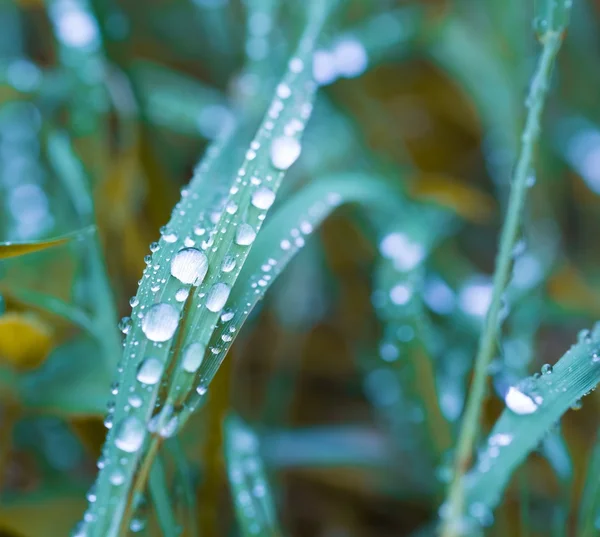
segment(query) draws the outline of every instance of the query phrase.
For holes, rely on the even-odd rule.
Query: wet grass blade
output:
[[[242,535],[249,537],[255,536],[270,537],[281,535],[281,531],[277,520],[275,507],[260,453],[260,445],[259,440],[255,433],[236,416],[229,416],[224,423],[225,433],[225,453],[228,477],[238,522]]]
[[[168,492],[169,488],[167,484],[164,464],[160,454],[154,461],[149,478],[149,490],[163,537],[177,537],[180,533],[174,516],[172,504],[172,499]]]
[[[527,405],[532,412],[528,414],[519,414],[507,408],[496,423],[491,432],[484,447],[480,453],[475,467],[464,479],[467,501],[467,512],[469,517],[479,523],[491,522],[490,515],[499,502],[513,472],[538,445],[545,435],[571,406],[580,404],[581,399],[595,388],[600,381],[600,324],[592,332],[586,331],[580,334],[578,342],[556,363],[551,373],[527,378],[518,385],[520,395],[526,403],[531,396],[532,405]]]

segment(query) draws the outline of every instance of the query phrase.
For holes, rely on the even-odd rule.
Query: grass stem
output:
[[[464,483],[463,478],[469,466],[475,440],[479,429],[482,407],[485,398],[487,374],[488,368],[492,359],[500,325],[500,313],[503,303],[503,295],[509,281],[513,258],[513,251],[517,238],[523,210],[530,183],[535,146],[540,132],[540,122],[554,62],[562,41],[562,33],[551,31],[544,36],[542,53],[539,59],[530,87],[526,103],[528,111],[521,141],[520,151],[511,186],[506,218],[502,228],[493,281],[493,292],[492,299],[480,339],[474,369],[474,374],[458,439],[453,468],[453,476],[448,495],[448,510],[445,514],[441,533],[442,537],[457,537],[462,534],[460,520],[464,511]]]

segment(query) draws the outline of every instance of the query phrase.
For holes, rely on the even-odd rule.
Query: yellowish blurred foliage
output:
[[[24,370],[36,368],[45,361],[54,344],[53,333],[49,325],[32,313],[9,312],[0,316],[0,361],[20,370]]]

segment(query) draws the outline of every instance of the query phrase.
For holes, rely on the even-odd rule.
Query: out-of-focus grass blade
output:
[[[225,453],[227,465],[227,472],[236,512],[238,522],[242,535],[249,537],[259,536],[270,537],[281,535],[281,531],[277,520],[275,507],[261,457],[259,440],[255,433],[236,416],[229,416],[224,422],[225,434]]]
[[[165,445],[166,450],[174,461],[175,469],[179,483],[182,489],[184,505],[185,528],[190,537],[199,537],[196,507],[196,495],[194,483],[194,477],[192,473],[192,468],[187,460],[178,437],[174,436],[166,440]]]
[[[149,480],[149,490],[163,537],[177,537],[180,533],[173,513],[172,500],[168,492],[169,489],[167,484],[165,470],[161,455],[156,457],[150,473]]]
[[[600,515],[600,434],[597,434],[596,441],[589,459],[586,471],[587,476],[581,500],[577,526],[577,537],[593,537],[598,535],[598,522]]]
[[[297,429],[276,429],[266,431],[261,437],[262,453],[268,464],[276,467],[287,468],[297,467],[302,468],[352,466],[382,468],[393,466],[394,452],[390,443],[386,437],[374,429],[350,425],[329,425]]]
[[[85,312],[75,306],[71,305],[56,297],[28,289],[11,287],[7,292],[8,295],[20,302],[59,316],[65,319],[74,325],[80,327],[95,338],[101,338],[102,336],[96,329],[92,321]]]
[[[580,399],[594,389],[600,380],[600,325],[595,325],[593,332],[585,331],[580,334],[578,342],[556,363],[551,373],[527,378],[509,390],[506,396],[508,407],[496,423],[479,455],[477,465],[465,478],[469,515],[481,523],[490,522],[491,513],[501,500],[502,494],[514,470],[539,443],[547,432],[572,405],[579,404]],[[511,405],[517,412],[510,410]]]
[[[220,92],[191,77],[151,62],[139,60],[131,66],[131,75],[135,80],[139,91],[146,117],[153,123],[187,136],[196,136],[200,135],[207,138],[214,138],[225,121],[232,121],[232,114],[225,98]]]
[[[87,235],[94,232],[94,226],[87,226],[78,230],[49,239],[36,241],[24,242],[0,242],[0,259],[5,259],[24,255],[56,247],[77,239],[83,238]]]

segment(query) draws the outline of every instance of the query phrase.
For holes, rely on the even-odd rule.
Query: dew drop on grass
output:
[[[139,450],[144,440],[145,427],[144,426],[140,419],[134,416],[129,416],[122,420],[118,427],[115,438],[115,444],[118,449],[130,453],[134,453]]]
[[[223,260],[221,267],[222,272],[227,273],[231,272],[235,267],[236,265],[236,261],[235,257],[231,255],[227,255]]]
[[[259,209],[264,210],[269,209],[272,205],[275,199],[275,193],[270,189],[266,187],[260,187],[253,192],[251,202],[253,206]]]
[[[505,396],[505,402],[508,408],[515,413],[521,415],[526,415],[534,413],[538,408],[538,404],[530,396],[525,394],[515,387],[510,387]]]
[[[185,371],[192,373],[196,372],[202,363],[205,351],[205,346],[200,343],[195,342],[189,345],[184,349],[183,354],[182,366]]]
[[[148,311],[142,320],[142,330],[148,339],[155,342],[163,342],[172,338],[176,331],[178,326],[179,315],[176,309],[169,304],[163,303],[159,303],[153,305]]]
[[[119,486],[123,484],[125,480],[125,476],[123,472],[119,469],[114,469],[116,470],[113,470],[109,477],[109,480],[111,484],[115,486]]]
[[[185,284],[193,284],[197,286],[202,282],[208,271],[208,260],[206,254],[195,248],[184,248],[178,252],[173,258],[171,262],[171,275],[180,281]]]
[[[208,310],[213,312],[217,312],[221,311],[225,304],[229,296],[230,291],[230,287],[224,283],[220,282],[213,285],[208,294],[206,302],[206,306]]]
[[[183,288],[181,288],[176,291],[175,296],[175,300],[178,302],[183,302],[188,298],[189,294],[189,289]]]
[[[254,229],[249,224],[245,223],[240,223],[237,228],[236,233],[235,241],[238,245],[245,246],[251,245],[254,241],[256,237],[256,233]]]
[[[221,317],[221,321],[223,322],[227,322],[233,319],[234,315],[234,312],[229,310],[222,313]]]
[[[287,170],[298,158],[301,152],[301,144],[294,138],[285,136],[281,136],[272,141],[270,152],[271,161],[274,167],[280,170]]]
[[[549,375],[552,374],[553,370],[553,367],[549,364],[544,364],[541,369],[541,373],[545,375]]]
[[[132,325],[132,321],[130,317],[122,317],[118,325],[119,330],[124,334],[127,334],[130,330]]]
[[[151,357],[144,360],[140,365],[136,377],[138,381],[148,385],[155,385],[160,379],[163,372],[163,363],[156,358]]]

